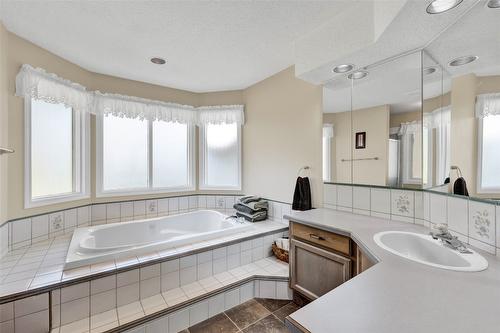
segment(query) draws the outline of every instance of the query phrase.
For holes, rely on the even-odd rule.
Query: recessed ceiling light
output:
[[[367,76],[368,74],[368,72],[367,71],[359,70],[360,71],[356,71],[348,75],[348,78],[356,80],[357,79],[361,79]]]
[[[478,59],[478,56],[464,56],[455,59],[449,62],[449,66],[460,66],[471,63],[472,62]]]
[[[424,68],[423,70],[423,74],[425,75],[429,75],[437,71],[436,67],[432,66],[430,67]]]
[[[433,0],[427,7],[426,11],[430,14],[437,14],[445,12],[459,5],[462,1],[463,0]]]
[[[343,65],[336,66],[333,70],[333,72],[338,73],[345,73],[351,71],[354,67],[354,65],[350,64],[341,64]]]
[[[154,57],[150,59],[151,62],[158,65],[162,65],[166,63],[166,60],[161,58],[155,57]]]
[[[500,8],[500,0],[490,0],[487,5],[490,8]]]

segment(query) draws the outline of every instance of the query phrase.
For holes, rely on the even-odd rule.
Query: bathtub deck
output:
[[[87,281],[104,275],[117,273],[150,264],[199,252],[215,247],[227,245],[235,242],[281,231],[285,232],[288,228],[288,223],[269,221],[255,223],[256,227],[252,230],[220,238],[187,245],[123,259],[114,260],[93,265],[84,266],[74,269],[63,271],[64,264],[71,239],[71,234],[61,236],[34,244],[27,247],[11,251],[0,260],[0,304],[31,295],[35,295],[56,288],[81,281]]]
[[[195,282],[184,286],[166,291],[156,295],[127,304],[93,316],[87,317],[75,322],[51,329],[52,333],[86,332],[121,332],[126,327],[134,327],[158,317],[167,315],[181,309],[190,310],[197,307],[197,302],[204,301],[214,296],[229,293],[239,287],[254,290],[250,291],[251,295],[246,291],[246,296],[240,296],[244,292],[239,290],[238,303],[242,303],[253,297],[270,296],[264,290],[260,291],[260,283],[282,283],[286,288],[281,287],[279,292],[275,286],[275,294],[273,298],[292,299],[287,287],[288,275],[288,264],[282,262],[273,257],[269,257]]]

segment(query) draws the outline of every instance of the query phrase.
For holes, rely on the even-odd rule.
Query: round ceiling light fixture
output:
[[[348,75],[348,79],[355,80],[365,78],[368,74],[368,72],[363,70],[358,70]]]
[[[491,8],[500,8],[500,0],[490,0],[487,4],[488,7]]]
[[[437,67],[432,66],[430,67],[424,68],[423,70],[423,74],[425,75],[429,75],[435,73],[437,69],[435,68]]]
[[[426,12],[429,14],[438,14],[443,13],[456,7],[464,0],[433,0],[427,7]]]
[[[449,66],[454,66],[452,67],[460,66],[471,63],[479,58],[478,56],[470,55],[471,56],[467,56],[459,57],[449,62]]]
[[[336,66],[333,70],[333,72],[338,73],[345,73],[351,71],[354,67],[354,65],[350,64],[343,64]]]
[[[158,65],[162,65],[166,63],[166,60],[162,58],[156,57],[154,57],[150,59],[151,62]]]

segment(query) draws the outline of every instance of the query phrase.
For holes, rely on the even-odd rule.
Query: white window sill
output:
[[[125,196],[148,195],[154,194],[156,195],[160,194],[188,192],[192,192],[197,189],[194,187],[181,187],[177,188],[170,188],[148,189],[127,190],[107,191],[97,192],[96,195],[97,198],[110,197]]]
[[[86,199],[90,199],[90,194],[86,193],[72,193],[74,194],[61,195],[57,196],[53,196],[35,199],[29,199],[25,201],[24,209],[32,208],[52,205],[67,202],[81,200]]]

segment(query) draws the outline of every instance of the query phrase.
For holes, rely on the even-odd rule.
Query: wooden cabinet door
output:
[[[303,295],[313,300],[335,288],[349,279],[351,270],[351,259],[336,254],[294,239],[292,238],[290,252],[290,279],[291,288],[297,291]]]

